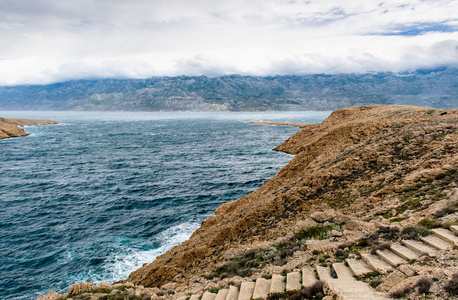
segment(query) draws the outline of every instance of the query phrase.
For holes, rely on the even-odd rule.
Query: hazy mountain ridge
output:
[[[118,110],[135,111],[248,111],[281,110],[333,110],[348,106],[375,104],[401,104],[448,108],[458,107],[458,68],[432,71],[417,71],[410,73],[345,74],[329,75],[320,74],[314,75],[295,75],[260,77],[233,75],[217,77],[198,76],[156,77],[145,79],[111,79],[71,81],[49,85],[39,85],[0,87],[0,110],[91,110],[114,111]]]

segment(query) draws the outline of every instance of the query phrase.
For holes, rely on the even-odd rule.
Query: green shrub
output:
[[[372,288],[375,288],[381,284],[383,282],[380,280],[371,280],[369,284]]]
[[[428,229],[437,228],[442,226],[441,221],[437,219],[430,219],[424,218],[426,219],[423,219],[417,224],[424,227]]]

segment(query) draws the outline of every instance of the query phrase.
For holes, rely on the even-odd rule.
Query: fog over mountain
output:
[[[85,110],[108,111],[257,111],[280,110],[332,110],[354,105],[387,104],[400,104],[446,108],[458,108],[458,69],[443,69],[438,70],[419,70],[408,73],[343,74],[331,75],[318,74],[314,75],[298,75],[261,77],[236,75],[215,77],[201,76],[155,77],[144,79],[121,79],[77,80],[47,85],[0,86],[0,110]]]

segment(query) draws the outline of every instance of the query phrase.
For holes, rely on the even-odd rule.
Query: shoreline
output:
[[[262,121],[249,121],[247,122],[253,124],[257,125],[261,125],[280,126],[289,126],[301,128],[304,128],[310,125],[311,124],[303,123],[285,122],[280,122]]]
[[[12,138],[17,137],[26,136],[31,135],[19,126],[49,125],[59,124],[59,122],[52,120],[29,119],[9,118],[4,118],[0,117],[0,139]]]

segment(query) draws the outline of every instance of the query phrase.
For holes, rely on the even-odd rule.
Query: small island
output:
[[[21,126],[44,125],[60,124],[59,122],[52,120],[48,120],[26,119],[21,119],[1,118],[0,116],[0,139],[10,138],[15,137],[25,136],[30,135],[23,130],[25,129],[18,127]]]

